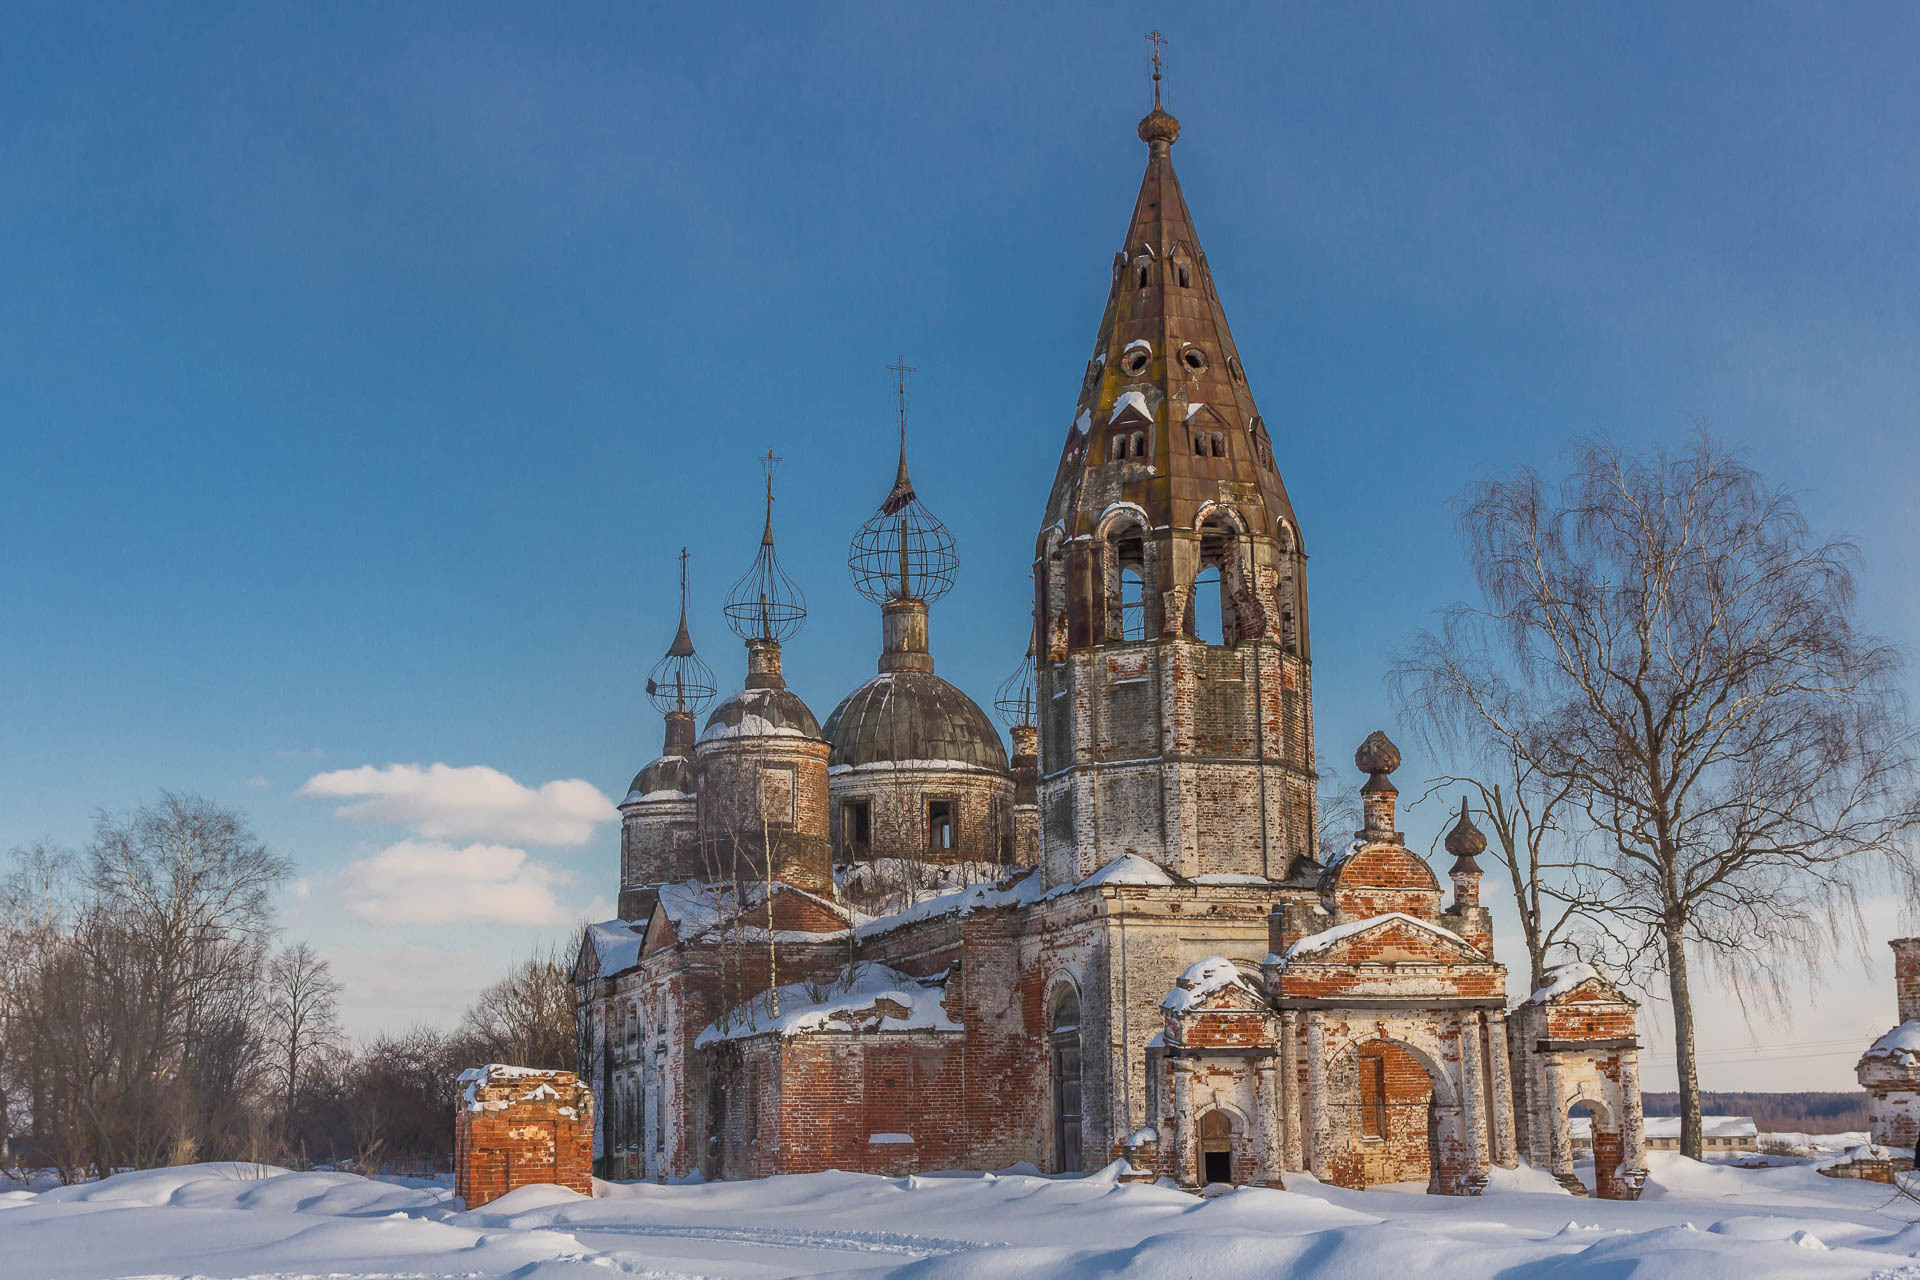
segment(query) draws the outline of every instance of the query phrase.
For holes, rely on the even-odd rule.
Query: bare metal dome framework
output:
[[[653,706],[663,714],[684,713],[697,715],[711,704],[717,691],[712,670],[697,656],[687,624],[687,549],[683,546],[680,553],[680,615],[677,633],[667,652],[649,672],[645,688]]]
[[[1020,665],[1000,684],[993,705],[1003,724],[1010,729],[1034,726],[1036,713],[1035,692],[1035,660],[1031,646]]]
[[[799,632],[808,613],[803,592],[778,563],[771,520],[773,501],[772,467],[781,460],[770,452],[762,460],[766,470],[766,515],[762,540],[751,567],[730,589],[724,608],[730,629],[744,639],[780,642]]]
[[[855,588],[870,601],[915,600],[929,603],[944,596],[952,587],[958,564],[954,541],[948,529],[918,500],[910,478],[905,455],[907,404],[907,374],[914,371],[902,362],[888,367],[896,374],[895,385],[898,409],[899,457],[895,483],[884,501],[854,537],[849,554],[849,568]]]

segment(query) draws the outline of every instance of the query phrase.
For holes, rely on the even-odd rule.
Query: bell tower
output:
[[[1034,571],[1042,863],[1050,884],[1071,883],[1124,853],[1145,856],[1176,876],[1237,875],[1286,880],[1314,850],[1314,764],[1304,545],[1272,448],[1170,159],[1181,125],[1162,105],[1157,61],[1153,110],[1137,125],[1149,156],[1140,191],[1112,270],[1109,294],[1038,536]]]

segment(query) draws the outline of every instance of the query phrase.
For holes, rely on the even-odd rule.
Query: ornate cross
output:
[[[1152,52],[1154,92],[1154,104],[1157,109],[1161,104],[1160,87],[1162,62],[1161,51],[1168,42],[1156,27],[1145,38]]]

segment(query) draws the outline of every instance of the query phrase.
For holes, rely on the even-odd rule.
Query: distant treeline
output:
[[[1840,1092],[1703,1092],[1701,1109],[1707,1114],[1751,1116],[1760,1131],[1822,1133],[1864,1130],[1868,1128],[1867,1095],[1862,1091]],[[1674,1092],[1644,1092],[1644,1113],[1650,1116],[1670,1116],[1679,1114],[1679,1094]]]

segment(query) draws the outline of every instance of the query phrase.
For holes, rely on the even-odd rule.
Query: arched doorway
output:
[[[1443,1132],[1458,1116],[1453,1094],[1422,1057],[1400,1042],[1378,1037],[1359,1044],[1341,1058],[1334,1071],[1332,1117],[1335,1129],[1329,1180],[1344,1187],[1362,1188],[1385,1185],[1422,1186],[1435,1191],[1444,1181],[1439,1163]]]
[[[1624,1157],[1623,1135],[1612,1111],[1602,1101],[1582,1095],[1571,1103],[1568,1112],[1569,1145],[1571,1149],[1571,1169],[1559,1179],[1570,1191],[1607,1198],[1626,1198],[1619,1173]]]
[[[1057,1172],[1080,1172],[1082,1168],[1082,1132],[1080,1008],[1077,992],[1070,986],[1064,986],[1055,999],[1049,1033],[1053,1095],[1054,1166]]]
[[[1215,1183],[1230,1184],[1235,1182],[1232,1149],[1233,1127],[1231,1117],[1226,1113],[1216,1109],[1207,1112],[1200,1117],[1198,1128],[1199,1150],[1199,1182],[1202,1186]]]

